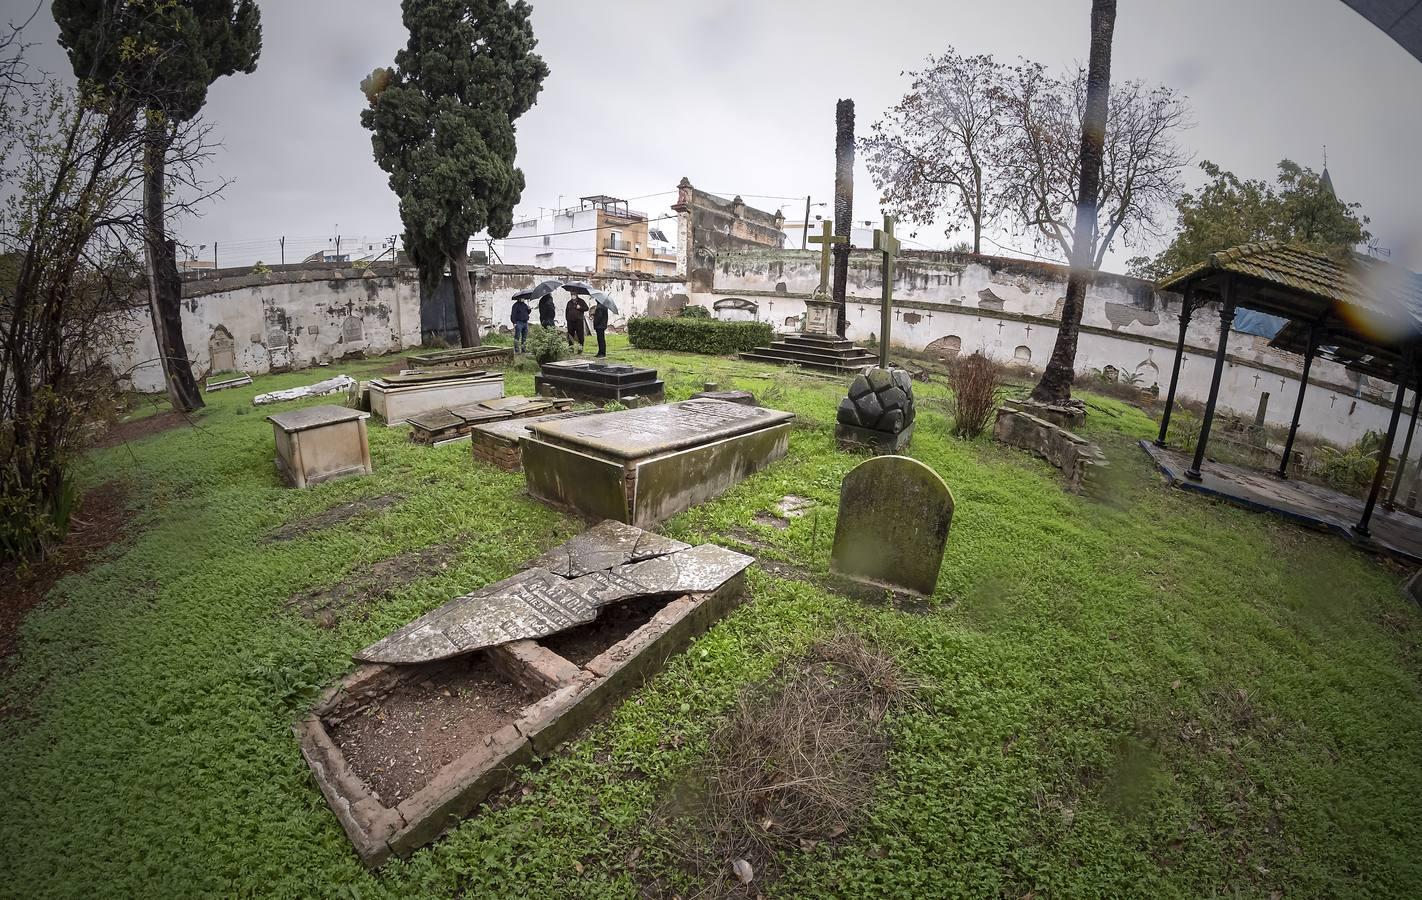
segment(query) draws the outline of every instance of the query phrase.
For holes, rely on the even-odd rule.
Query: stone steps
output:
[[[877,357],[862,350],[854,354],[837,355],[808,352],[800,352],[768,347],[738,354],[739,358],[743,360],[781,365],[794,364],[807,368],[838,373],[852,372],[877,362]]]

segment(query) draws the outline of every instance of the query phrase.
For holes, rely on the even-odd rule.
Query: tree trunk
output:
[[[1080,156],[1080,180],[1070,271],[1060,324],[1053,352],[1031,396],[1032,401],[1059,403],[1070,399],[1080,327],[1086,291],[1094,276],[1093,246],[1096,235],[1100,181],[1103,158],[1110,80],[1111,49],[1116,13],[1116,0],[1093,0],[1091,15],[1091,40]]]
[[[461,245],[449,258],[452,279],[454,283],[456,302],[456,313],[463,347],[477,347],[481,345],[477,312],[477,305],[474,290],[469,278],[467,245]]]
[[[148,124],[145,151],[144,207],[145,246],[150,294],[150,312],[159,355],[172,409],[183,412],[189,412],[205,406],[193,375],[183,336],[181,316],[181,281],[176,269],[175,250],[165,234],[164,201],[165,159],[167,147],[167,133],[165,125],[155,121]]]
[[[832,287],[832,297],[836,311],[836,332],[841,338],[845,336],[847,328],[845,305],[849,256],[851,247],[853,204],[854,126],[854,102],[848,98],[837,101],[836,114],[836,168],[834,210],[834,234],[844,238],[843,242],[834,244],[834,261]]]

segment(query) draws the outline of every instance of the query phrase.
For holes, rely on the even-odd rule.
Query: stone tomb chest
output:
[[[275,464],[282,477],[290,486],[299,488],[348,475],[366,475],[372,472],[366,423],[369,413],[342,406],[320,405],[271,415],[266,418],[273,424],[276,453]]]
[[[541,365],[541,374],[534,378],[537,393],[544,396],[565,397],[602,404],[613,400],[630,406],[646,403],[662,403],[665,397],[664,384],[658,377],[655,369],[606,363],[584,359],[574,359],[547,363]]]
[[[373,379],[369,385],[370,409],[388,425],[403,424],[413,417],[434,411],[467,406],[504,396],[504,377],[502,373],[450,368],[431,372],[410,372]]]
[[[580,410],[554,413],[540,416],[494,421],[473,426],[469,434],[473,459],[509,471],[522,471],[521,439],[532,435],[530,426],[536,423],[597,414],[596,412]]]
[[[566,411],[574,401],[563,399],[537,399],[515,396],[483,401],[469,406],[437,410],[410,417],[407,421],[410,426],[410,440],[419,443],[437,445],[465,438],[475,426],[510,419],[530,417]]]
[[[640,526],[653,524],[712,498],[786,454],[792,413],[711,399],[701,399],[575,418],[529,424],[531,435],[522,439],[522,462],[531,495],[595,519],[611,519]]]
[[[452,600],[355,654],[356,668],[325,692],[310,713],[294,727],[300,747],[318,785],[363,862],[374,868],[394,854],[405,857],[477,809],[482,800],[514,779],[516,768],[548,759],[567,738],[660,669],[665,660],[739,604],[750,557],[709,544],[695,547],[618,523],[605,522],[529,563],[524,572]]]

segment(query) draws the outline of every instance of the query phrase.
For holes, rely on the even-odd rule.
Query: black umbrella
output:
[[[516,292],[512,298],[516,300],[538,300],[552,293],[559,288],[563,287],[563,283],[555,279],[548,279],[528,289]]]
[[[563,289],[574,295],[590,295],[594,293],[594,288],[583,282],[570,282],[562,285]]]

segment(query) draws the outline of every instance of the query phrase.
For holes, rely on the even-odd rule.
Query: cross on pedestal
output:
[[[843,236],[836,236],[832,234],[832,222],[828,220],[822,220],[822,233],[808,238],[809,243],[821,244],[820,256],[821,255],[819,278],[819,285],[815,294],[824,295],[828,293],[829,278],[831,274],[833,245],[847,242],[847,238]]]
[[[875,229],[873,233],[873,249],[881,253],[883,257],[882,270],[881,329],[879,351],[879,366],[887,369],[889,365],[889,350],[892,321],[892,291],[894,276],[894,263],[899,251],[900,243],[893,235],[894,217],[886,214],[883,229]]]

